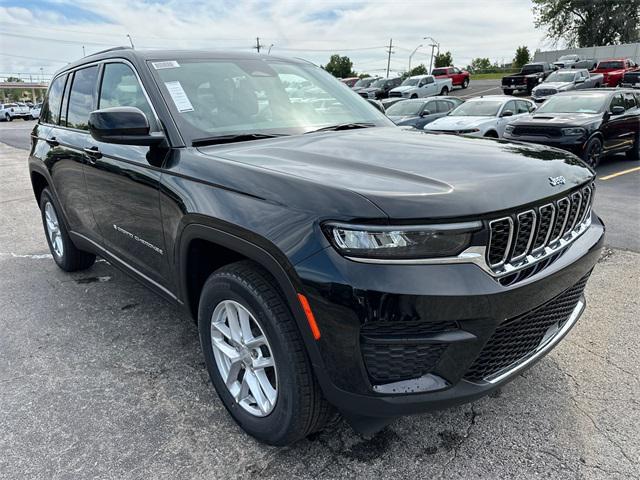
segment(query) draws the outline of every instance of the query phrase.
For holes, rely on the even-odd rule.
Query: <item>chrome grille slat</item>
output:
[[[590,216],[594,185],[590,184],[552,202],[489,221],[489,241],[485,254],[487,263],[494,274],[511,285],[532,275],[543,269],[555,260],[568,245],[585,231],[590,224]]]

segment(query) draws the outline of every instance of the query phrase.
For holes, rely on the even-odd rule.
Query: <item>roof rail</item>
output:
[[[113,51],[126,50],[131,50],[131,47],[127,46],[116,46],[118,47],[114,47],[95,52],[85,56],[84,58],[96,55]]]

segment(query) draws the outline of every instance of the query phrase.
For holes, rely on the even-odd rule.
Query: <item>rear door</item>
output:
[[[623,151],[631,147],[635,139],[635,136],[638,130],[638,124],[639,118],[634,96],[630,94],[625,94],[621,92],[615,94],[610,102],[609,109],[609,117],[607,121],[603,123],[601,129],[604,139],[604,148],[606,152]],[[614,116],[611,112],[616,105],[625,108],[625,112]]]
[[[92,159],[85,169],[88,191],[91,197],[91,206],[103,239],[104,247],[129,267],[158,284],[168,286],[168,263],[166,258],[159,202],[159,183],[162,172],[160,166],[166,151],[143,146],[109,144],[89,138],[89,148],[93,150]],[[122,106],[138,107],[148,118],[152,131],[160,131],[160,124],[135,71],[130,64],[118,61],[103,63],[97,109]]]

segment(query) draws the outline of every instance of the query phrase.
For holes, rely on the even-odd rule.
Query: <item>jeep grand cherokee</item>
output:
[[[33,131],[29,170],[54,262],[66,272],[89,268],[98,254],[185,310],[197,321],[206,367],[222,402],[241,427],[263,442],[285,445],[320,429],[338,410],[357,430],[373,432],[394,417],[470,402],[507,383],[551,350],[577,321],[585,306],[583,290],[599,254],[605,228],[592,210],[594,173],[572,154],[542,146],[430,134],[398,128],[363,99],[322,70],[304,61],[249,54],[118,49],[88,56],[55,74],[40,119]]]

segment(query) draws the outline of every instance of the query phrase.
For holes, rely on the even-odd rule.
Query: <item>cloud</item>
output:
[[[112,46],[128,44],[127,33],[131,34],[137,48],[194,48],[251,50],[259,36],[265,48],[273,44],[272,54],[302,57],[318,64],[326,63],[331,53],[346,54],[352,59],[356,70],[380,74],[386,68],[388,39],[393,38],[392,71],[406,70],[409,53],[428,36],[437,39],[443,51],[451,51],[456,65],[465,66],[475,57],[488,57],[493,61],[510,61],[518,45],[528,45],[531,50],[544,46],[543,33],[534,28],[530,2],[525,0],[447,0],[445,9],[441,0],[421,2],[405,0],[393,1],[360,0],[311,2],[298,0],[227,0],[211,1],[95,0],[76,1],[64,0],[39,0],[27,3],[21,0],[5,0],[0,8],[0,71],[4,73],[17,72],[51,72],[82,56],[84,46],[87,54]],[[429,63],[430,47],[422,47],[411,63]]]

